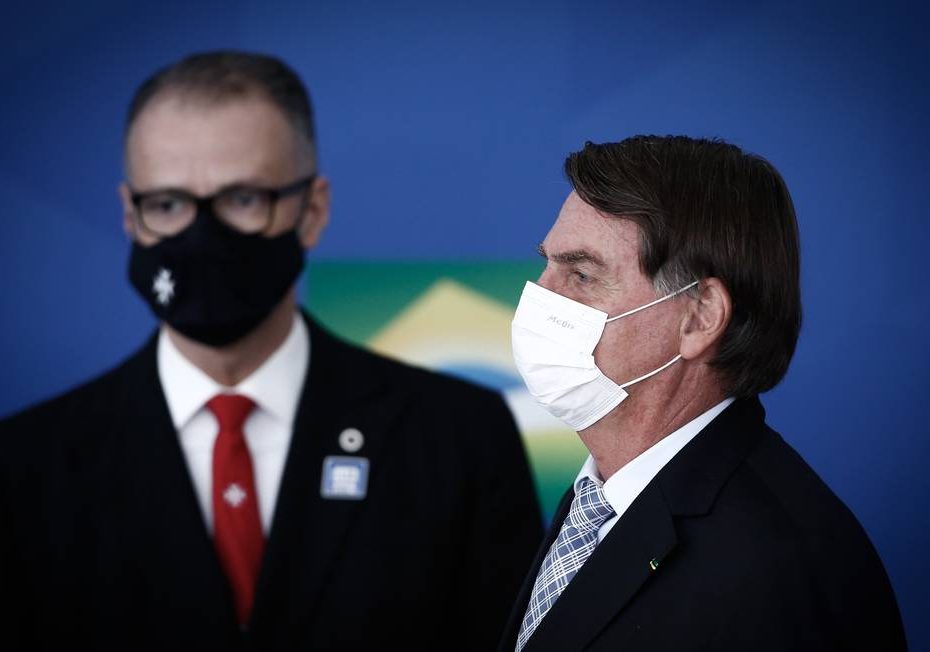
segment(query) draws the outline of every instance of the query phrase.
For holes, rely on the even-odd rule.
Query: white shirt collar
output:
[[[606,498],[619,518],[636,498],[666,464],[689,442],[728,406],[733,402],[735,398],[729,397],[661,440],[626,464],[605,482],[601,478],[592,455],[588,456],[574,483],[574,488],[577,493],[581,479],[589,478],[603,489]]]
[[[262,409],[285,424],[291,424],[295,416],[309,361],[310,340],[307,328],[299,314],[295,314],[293,325],[285,341],[260,367],[234,387],[225,387],[216,382],[182,355],[163,328],[160,332],[157,347],[157,365],[160,379],[174,426],[179,430],[201,409],[210,398],[220,393],[238,393],[249,397]]]

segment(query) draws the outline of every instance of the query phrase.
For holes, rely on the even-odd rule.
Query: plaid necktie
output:
[[[515,651],[520,652],[550,608],[554,605],[559,596],[593,551],[597,543],[597,533],[602,524],[616,513],[606,500],[601,488],[589,478],[583,478],[559,534],[547,553],[538,573],[517,640]]]

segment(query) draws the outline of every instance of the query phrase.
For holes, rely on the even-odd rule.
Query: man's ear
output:
[[[309,190],[309,196],[305,203],[298,230],[298,236],[302,245],[306,249],[311,249],[318,243],[322,233],[328,223],[331,199],[329,181],[324,177],[317,177]]]
[[[680,337],[680,353],[685,360],[709,359],[716,353],[720,341],[730,321],[732,313],[732,301],[728,290],[720,279],[710,277],[700,281],[698,288],[700,295],[696,298],[690,298],[688,310],[682,322]]]
[[[121,202],[123,213],[123,221],[122,219],[123,230],[130,239],[135,239],[136,224],[135,221],[135,208],[131,199],[131,192],[126,182],[121,182],[118,187],[118,193]]]

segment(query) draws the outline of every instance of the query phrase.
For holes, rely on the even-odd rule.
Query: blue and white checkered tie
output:
[[[538,573],[517,640],[515,651],[520,652],[550,608],[554,605],[559,596],[593,551],[597,543],[597,533],[602,524],[616,513],[607,501],[601,488],[589,478],[583,478],[559,534],[547,553]]]

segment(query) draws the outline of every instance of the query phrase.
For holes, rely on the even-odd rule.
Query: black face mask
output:
[[[292,286],[304,265],[304,255],[295,229],[272,238],[236,231],[211,215],[200,213],[190,226],[178,235],[164,238],[152,246],[146,247],[133,243],[129,266],[130,281],[158,318],[189,338],[211,346],[231,344],[246,335],[268,316]]]

